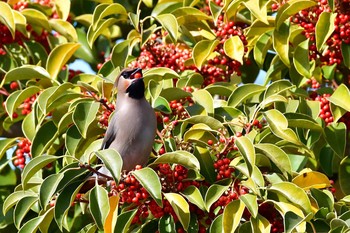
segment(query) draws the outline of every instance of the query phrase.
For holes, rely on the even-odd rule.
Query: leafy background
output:
[[[51,0],[17,1],[0,1],[0,71],[1,131],[4,139],[0,140],[1,204],[0,227],[2,231],[37,232],[262,232],[345,232],[349,227],[349,130],[350,94],[349,90],[350,44],[349,2],[296,0],[284,1],[229,0],[225,1],[114,1]],[[123,67],[139,67],[143,69],[147,98],[157,113],[158,131],[148,165],[143,168],[139,166],[129,173],[121,172],[121,159],[117,151],[110,149],[99,151],[108,120],[114,109],[115,96],[113,88],[114,79]],[[86,190],[84,183],[99,166],[98,159],[112,172],[112,179],[105,184],[96,184]],[[89,74],[73,69],[69,64],[77,59],[85,61],[97,74]],[[263,85],[256,84],[257,76],[263,80]]]

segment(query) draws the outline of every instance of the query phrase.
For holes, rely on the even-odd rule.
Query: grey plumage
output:
[[[124,69],[116,79],[115,84],[117,88],[117,98],[115,111],[109,123],[102,145],[101,149],[113,148],[119,152],[123,160],[123,170],[132,170],[136,165],[140,165],[144,166],[147,162],[152,149],[153,144],[156,131],[156,117],[153,109],[144,97],[145,86],[142,78],[138,79],[134,79],[134,75],[142,76],[141,69],[137,68],[138,69]]]

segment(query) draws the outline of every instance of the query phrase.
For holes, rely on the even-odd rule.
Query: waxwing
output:
[[[157,125],[155,112],[144,96],[145,87],[142,75],[142,70],[138,68],[131,69],[127,68],[122,70],[118,77],[116,79],[114,84],[117,89],[117,98],[115,111],[109,123],[102,145],[101,149],[112,148],[119,152],[123,160],[123,170],[130,170],[134,169],[136,165],[146,165],[151,152],[156,132]]]

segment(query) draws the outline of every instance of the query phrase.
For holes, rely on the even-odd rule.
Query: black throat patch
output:
[[[126,94],[127,92],[129,95],[129,97],[136,99],[140,99],[144,97],[145,86],[143,80],[141,79],[135,79],[126,90]]]

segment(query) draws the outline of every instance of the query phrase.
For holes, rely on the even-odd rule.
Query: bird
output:
[[[155,111],[146,99],[144,94],[145,90],[145,86],[141,68],[125,68],[120,72],[115,81],[114,86],[117,90],[116,107],[108,126],[102,143],[101,150],[111,148],[116,150],[120,154],[123,161],[122,170],[130,171],[138,165],[145,166],[151,153],[156,133],[157,124]],[[105,167],[102,167],[100,172],[106,172]]]

